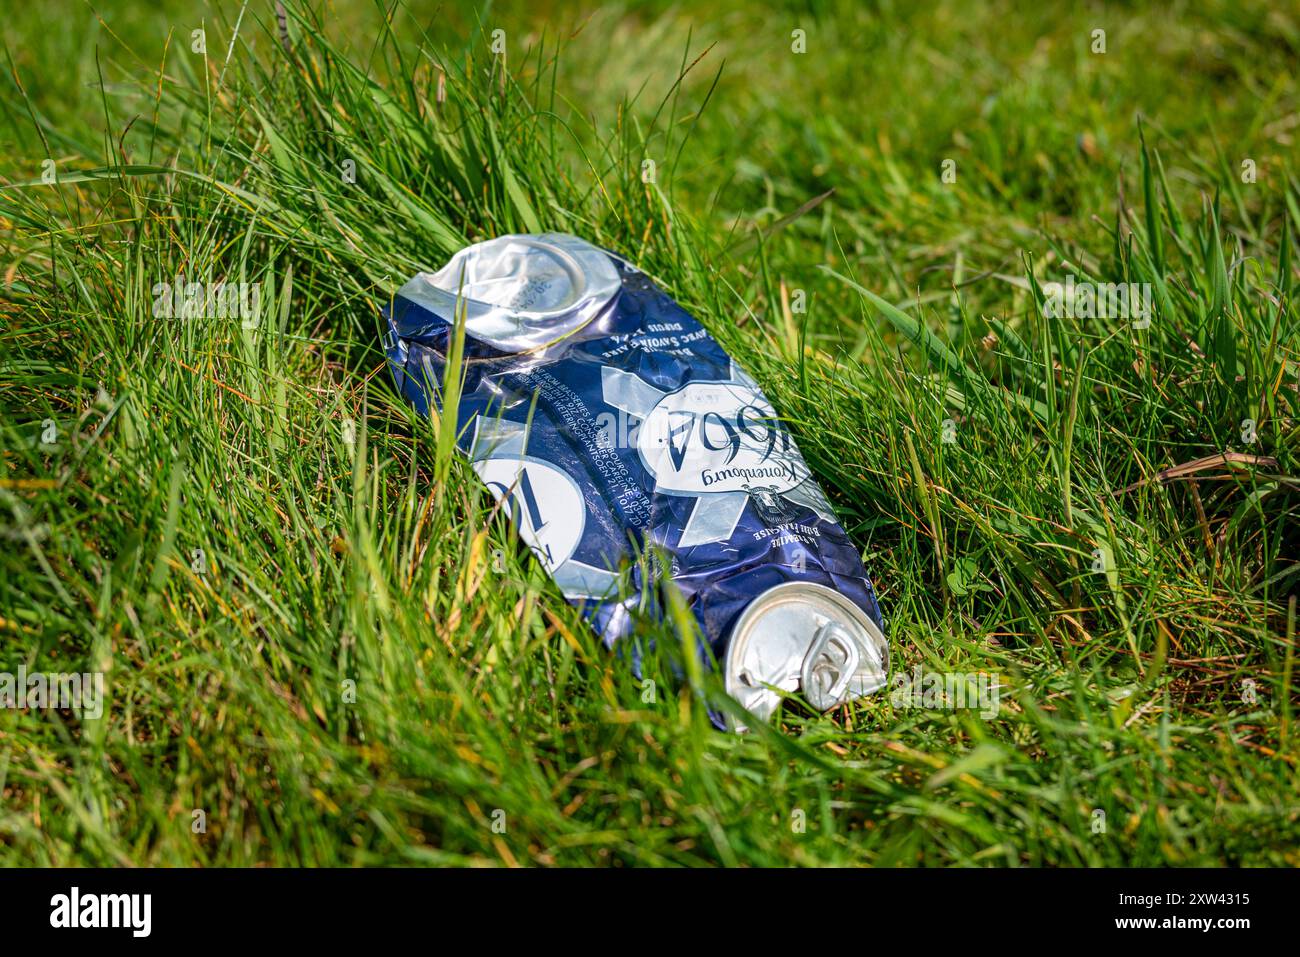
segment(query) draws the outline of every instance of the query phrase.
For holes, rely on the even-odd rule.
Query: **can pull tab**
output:
[[[801,673],[801,689],[810,705],[820,711],[826,711],[840,702],[859,666],[861,654],[857,644],[846,630],[837,622],[827,622],[818,629],[803,663]]]

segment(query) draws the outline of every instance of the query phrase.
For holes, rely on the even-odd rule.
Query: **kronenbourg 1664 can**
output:
[[[768,720],[786,694],[797,693],[821,711],[881,688],[887,680],[888,653],[875,593],[858,555],[776,411],[757,385],[696,320],[638,269],[616,256],[572,235],[505,235],[461,250],[438,272],[418,274],[399,289],[387,310],[386,349],[399,391],[422,412],[442,405],[440,388],[458,311],[464,314],[463,384],[455,417],[461,447],[481,479],[508,508],[520,537],[610,647],[629,634],[642,589],[653,587],[636,556],[658,552],[724,670],[726,691],[759,720]]]

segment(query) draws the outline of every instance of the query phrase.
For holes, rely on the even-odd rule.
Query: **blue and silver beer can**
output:
[[[480,478],[510,513],[519,536],[610,647],[628,636],[644,590],[655,587],[638,556],[658,552],[725,673],[726,691],[759,720],[767,720],[789,693],[824,711],[879,689],[887,680],[888,652],[874,590],[861,560],[774,408],[758,386],[689,313],[631,264],[579,238],[563,234],[509,235],[466,247],[437,272],[418,274],[399,289],[388,309],[386,349],[398,389],[422,414],[443,406],[440,390],[458,313],[464,319],[463,381],[455,414],[459,444]]]

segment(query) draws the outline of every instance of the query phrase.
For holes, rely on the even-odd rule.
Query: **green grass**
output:
[[[105,715],[0,709],[0,864],[1296,865],[1300,825],[1294,721],[1300,490],[1300,310],[1295,303],[1300,182],[1287,160],[1300,133],[1300,17],[1267,3],[1033,13],[1019,5],[802,3],[771,12],[724,0],[707,17],[688,5],[637,4],[582,14],[520,2],[475,12],[423,3],[386,9],[358,2],[288,5],[283,37],[272,4],[31,5],[6,17],[0,85],[4,316],[0,353],[0,670],[106,671]],[[704,705],[719,688],[674,680],[681,618],[643,627],[662,652],[647,664],[655,694],[601,646],[510,532],[436,423],[418,421],[393,392],[379,347],[380,309],[402,279],[481,237],[560,229],[622,251],[692,310],[765,387],[863,552],[887,615],[894,670],[995,673],[1004,690],[998,714],[898,707],[886,693],[819,716],[791,702],[774,728],[739,737],[712,730]],[[262,322],[155,319],[152,287],[176,276],[261,282]],[[1051,318],[1042,286],[1066,279],[1150,283],[1156,306],[1148,329],[1117,319]],[[190,30],[205,27],[207,55],[191,52]]]

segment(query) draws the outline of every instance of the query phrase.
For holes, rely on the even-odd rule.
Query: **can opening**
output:
[[[752,601],[733,627],[725,662],[725,680],[728,693],[756,717],[766,721],[778,710],[784,695],[800,691],[811,706],[822,712],[876,690],[886,683],[888,662],[887,643],[879,627],[861,608],[835,590],[820,584],[794,581],[772,587]]]
[[[818,710],[825,711],[839,703],[844,696],[858,668],[861,657],[857,644],[841,624],[829,620],[817,630],[801,671],[801,688],[810,705]]]

